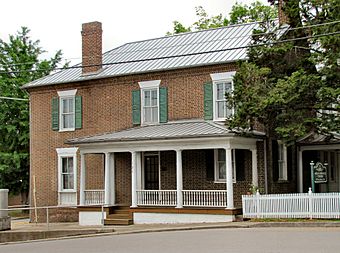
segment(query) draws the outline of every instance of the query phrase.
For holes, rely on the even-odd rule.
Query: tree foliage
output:
[[[283,37],[279,30],[260,36],[254,35],[253,43],[258,46],[249,48],[249,61],[240,64],[240,68],[234,79],[235,85],[235,91],[233,95],[228,97],[230,105],[237,107],[237,112],[233,118],[229,119],[227,123],[230,128],[239,127],[245,129],[254,128],[255,124],[260,123],[264,125],[268,136],[274,136],[289,142],[293,142],[307,133],[312,131],[328,135],[340,131],[340,110],[339,106],[340,94],[340,80],[339,76],[340,66],[340,38],[339,34],[332,34],[340,31],[340,5],[339,1],[333,0],[303,1],[291,0],[285,2],[283,9],[288,18],[290,28]],[[283,39],[291,41],[284,43],[271,43]],[[267,26],[259,32],[268,32]]]
[[[266,6],[259,1],[255,1],[249,5],[245,4],[237,3],[233,6],[231,11],[228,16],[224,16],[221,14],[214,16],[209,16],[202,6],[195,7],[196,15],[198,20],[191,25],[187,27],[178,21],[173,21],[173,31],[167,34],[176,34],[186,32],[201,30],[212,28],[216,28],[224,26],[243,23],[256,21],[271,20],[277,17],[277,13],[276,9],[270,6]]]
[[[29,101],[0,99],[0,188],[9,188],[11,193],[19,193],[28,192],[29,176]],[[24,84],[46,75],[56,68],[61,59],[62,54],[59,50],[52,58],[45,60],[41,60],[40,57],[45,52],[39,45],[39,40],[35,41],[31,40],[28,28],[24,27],[14,35],[10,35],[8,42],[0,39],[0,93],[2,97],[19,98],[28,99],[28,94],[20,88]]]

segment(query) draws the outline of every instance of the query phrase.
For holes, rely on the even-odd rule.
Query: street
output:
[[[227,229],[215,229],[180,231],[148,233],[98,236],[93,237],[24,243],[4,245],[0,246],[0,253],[15,253],[19,252],[32,253],[55,253],[59,252],[66,253],[88,253],[92,252],[109,253],[113,252],[117,253],[132,252],[163,253],[176,252],[176,253],[187,252],[203,253],[218,252],[233,252],[231,253],[244,252],[265,253],[273,252],[302,253],[300,252],[316,253],[339,252],[340,244],[340,228],[241,228],[233,229],[229,228]]]

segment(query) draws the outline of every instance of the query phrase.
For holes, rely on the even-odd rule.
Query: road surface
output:
[[[172,252],[177,253],[187,252],[200,253],[225,253],[229,252],[234,253],[242,252],[249,253],[280,253],[278,252],[297,253],[305,252],[312,253],[317,253],[340,252],[340,228],[241,228],[233,229],[230,228],[226,229],[214,229],[183,231],[162,232],[119,235],[110,235],[81,238],[34,242],[4,245],[0,245],[0,253],[16,253],[20,252],[31,253],[102,253],[123,253],[127,252],[164,253],[168,253]]]

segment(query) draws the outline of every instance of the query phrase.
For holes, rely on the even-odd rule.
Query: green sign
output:
[[[327,183],[327,170],[326,166],[319,162],[317,162],[314,166],[314,170],[313,168],[314,174],[314,183]]]

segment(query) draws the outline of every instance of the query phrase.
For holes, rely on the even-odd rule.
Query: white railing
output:
[[[319,218],[340,218],[340,193],[312,193],[310,188],[309,193],[279,194],[260,195],[259,193],[252,195],[243,195],[242,198],[243,218],[248,218]]]
[[[141,190],[137,191],[137,205],[146,206],[176,206],[177,202],[177,199],[176,190]]]
[[[183,206],[202,207],[225,207],[227,206],[226,195],[226,191],[224,190],[183,190]]]
[[[86,190],[84,191],[85,197],[85,205],[100,205],[104,204],[104,199],[105,191],[103,190]]]

